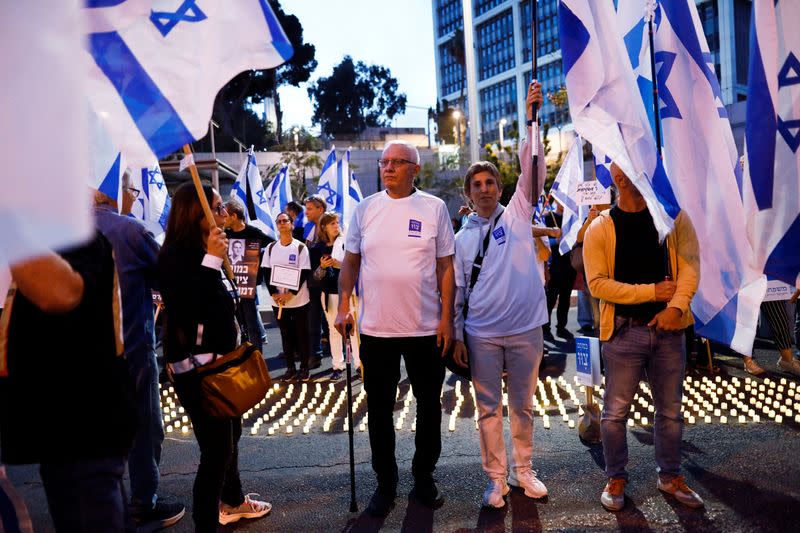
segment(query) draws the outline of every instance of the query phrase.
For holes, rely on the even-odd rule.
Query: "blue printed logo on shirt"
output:
[[[492,232],[492,234],[498,245],[502,245],[506,242],[506,238],[505,233],[503,227],[499,227]]]
[[[290,254],[288,259],[290,263],[294,264],[297,260],[297,255],[295,254]]]
[[[411,237],[420,238],[422,231],[422,225],[421,221],[410,219],[408,229],[408,236]]]

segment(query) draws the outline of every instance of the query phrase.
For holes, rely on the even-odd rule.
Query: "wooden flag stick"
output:
[[[194,161],[189,164],[189,169],[202,207],[206,217],[210,230],[217,227],[209,204],[205,195],[201,181]],[[234,276],[231,264],[227,255],[224,255],[223,260],[224,270],[228,279],[233,280]],[[186,157],[192,157],[191,147],[187,144],[183,146],[183,151]]]

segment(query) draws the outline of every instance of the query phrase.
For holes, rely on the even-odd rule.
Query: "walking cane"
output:
[[[351,493],[350,512],[358,512],[358,507],[356,502],[355,481],[354,448],[354,434],[352,410],[352,397],[351,374],[352,365],[351,338],[351,325],[347,323],[345,331],[346,369],[346,374],[347,404],[349,447],[350,473],[350,489]]]

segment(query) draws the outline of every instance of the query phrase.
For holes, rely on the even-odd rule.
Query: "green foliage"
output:
[[[308,93],[313,102],[314,110],[311,123],[320,125],[323,132],[328,135],[356,135],[364,131],[367,127],[388,126],[394,116],[405,111],[406,105],[406,95],[398,91],[398,84],[388,68],[375,65],[368,65],[360,61],[356,62],[349,56],[345,56],[341,63],[334,68],[331,76],[321,78],[309,86]]]
[[[282,136],[280,143],[270,147],[269,151],[278,152],[288,152],[292,151],[311,152],[316,152],[323,149],[323,142],[304,127],[296,127],[285,131]],[[297,144],[295,147],[295,130],[297,133]]]

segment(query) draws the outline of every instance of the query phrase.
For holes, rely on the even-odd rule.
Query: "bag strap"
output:
[[[477,252],[472,264],[469,286],[466,293],[465,303],[463,309],[463,315],[465,319],[468,312],[468,307],[469,297],[476,283],[482,268],[483,261],[487,252],[490,241],[490,237],[496,226],[499,219],[505,210],[501,204],[500,211],[492,222]]]

